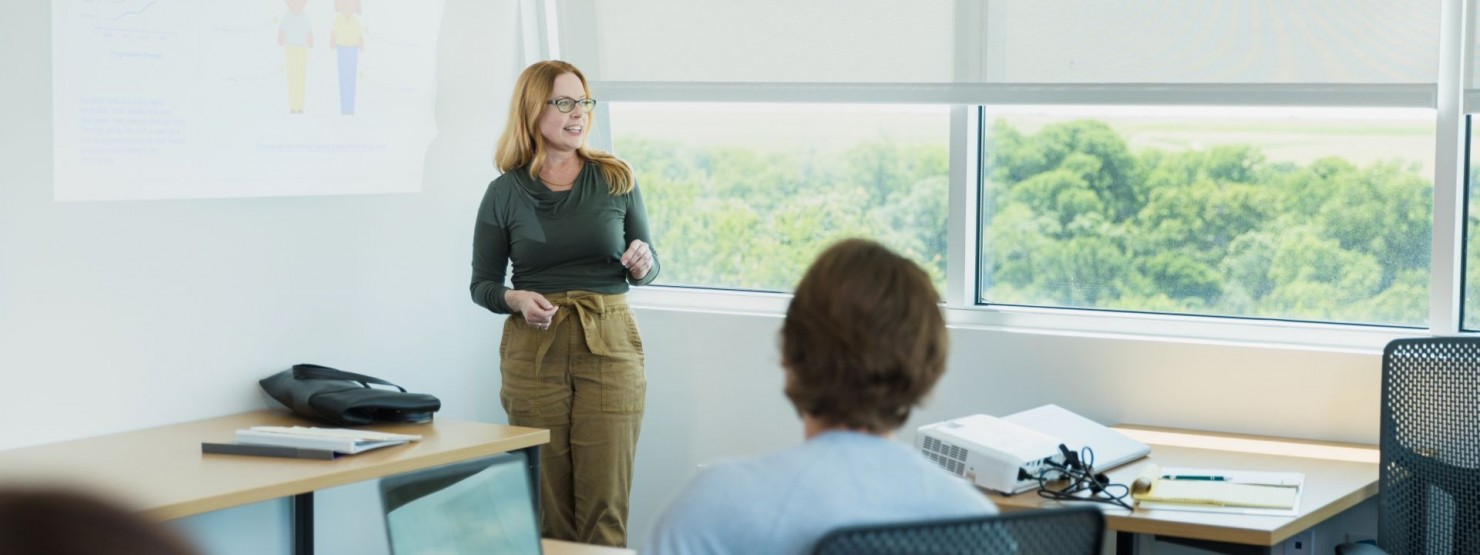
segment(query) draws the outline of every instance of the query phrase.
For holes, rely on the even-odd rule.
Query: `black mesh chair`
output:
[[[812,552],[817,555],[1099,555],[1102,546],[1105,518],[1099,509],[1092,507],[1071,508],[1025,511],[990,516],[891,524],[854,526],[832,531],[821,539]]]
[[[1396,339],[1385,348],[1383,362],[1380,440],[1379,518],[1378,543],[1382,550],[1360,545],[1341,546],[1339,554],[1388,553],[1395,555],[1480,554],[1480,337]]]

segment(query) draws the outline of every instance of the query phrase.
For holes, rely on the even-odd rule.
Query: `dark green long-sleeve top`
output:
[[[652,267],[643,280],[633,280],[619,260],[633,239],[651,243],[646,213],[638,188],[625,195],[610,195],[609,186],[596,163],[587,161],[569,191],[553,192],[529,175],[527,166],[505,173],[489,184],[478,212],[473,242],[471,294],[475,302],[496,313],[513,313],[504,298],[506,269],[512,259],[512,284],[514,289],[548,293],[582,290],[605,294],[625,293],[632,285],[645,285],[655,280],[660,268],[655,248]]]

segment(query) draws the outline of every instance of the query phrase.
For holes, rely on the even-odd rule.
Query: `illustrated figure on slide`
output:
[[[338,13],[331,28],[330,46],[337,51],[340,100],[341,113],[345,115],[354,115],[355,105],[358,56],[364,48],[364,32],[358,17],[361,12],[361,0],[335,0],[335,8]]]
[[[295,114],[303,114],[305,94],[308,50],[313,46],[313,37],[311,23],[304,10],[308,0],[285,0],[288,10],[281,18],[277,41],[284,50],[284,62],[288,96],[289,112]]]

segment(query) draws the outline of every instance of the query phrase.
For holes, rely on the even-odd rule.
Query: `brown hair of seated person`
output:
[[[900,427],[944,373],[948,339],[937,293],[928,275],[917,264],[868,239],[847,239],[827,248],[814,262],[800,282],[789,305],[781,333],[783,365],[787,368],[786,394],[800,413],[827,428],[841,428],[885,435]]]
[[[7,488],[0,492],[0,553],[20,555],[195,555],[199,552],[162,525],[96,496],[65,489],[21,489]]]

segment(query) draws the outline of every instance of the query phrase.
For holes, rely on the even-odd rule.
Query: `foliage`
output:
[[[982,192],[982,301],[998,303],[1409,325],[1424,325],[1427,317],[1432,187],[1415,169],[1392,161],[1361,166],[1333,156],[1303,165],[1269,162],[1255,145],[1238,145],[1180,152],[1151,149],[1135,152],[1103,121],[1082,120],[1050,125],[1028,135],[1000,121],[993,124],[985,150],[987,183]],[[944,290],[947,227],[948,159],[945,146],[901,144],[884,140],[861,143],[839,153],[699,147],[662,139],[621,137],[616,151],[637,169],[663,265],[661,284],[783,291],[791,289],[817,251],[846,236],[871,236],[919,262]]]
[[[698,148],[673,141],[625,137],[617,142],[617,152],[636,169],[654,234],[654,246],[664,265],[658,281],[663,284],[783,291],[792,289],[816,254],[838,239],[855,236],[871,237],[920,263],[940,288],[944,290],[948,159],[943,147],[923,145],[903,145],[882,141],[860,144],[837,156],[813,152],[767,152],[734,148]]]

